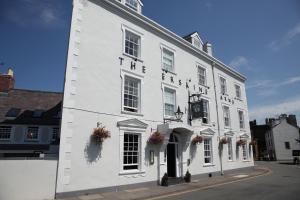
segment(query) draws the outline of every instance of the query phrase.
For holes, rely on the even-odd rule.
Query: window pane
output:
[[[125,34],[126,34],[125,39],[125,53],[126,53],[135,57],[139,57],[140,47],[140,36],[137,35],[128,31],[126,31]]]
[[[0,140],[9,140],[11,136],[11,131],[12,127],[8,126],[1,126],[0,129]]]
[[[163,69],[165,69],[165,70],[173,72],[174,70],[174,53],[165,49],[163,49]]]
[[[139,163],[139,154],[140,156],[139,149],[139,135],[137,134],[129,133],[125,133],[124,136],[124,143],[123,162],[123,169],[125,170],[138,169]]]
[[[199,84],[202,85],[206,85],[206,70],[204,68],[200,67],[198,67],[198,74]]]
[[[124,110],[127,111],[134,112],[138,112],[139,104],[139,86],[140,82],[139,80],[128,77],[125,77],[124,86]]]
[[[166,87],[164,93],[165,111],[165,115],[172,116],[174,115],[175,109],[175,91],[173,90],[171,90],[167,88]]]

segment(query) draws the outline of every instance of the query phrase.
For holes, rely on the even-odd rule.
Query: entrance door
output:
[[[167,172],[169,177],[180,177],[181,173],[180,174],[181,168],[181,163],[180,161],[181,157],[179,153],[179,146],[177,137],[172,133],[170,136],[169,142],[167,146]]]

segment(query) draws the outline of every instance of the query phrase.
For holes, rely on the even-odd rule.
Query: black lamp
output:
[[[175,116],[178,121],[180,121],[183,115],[183,112],[181,112],[179,105],[178,108],[176,112],[175,111]]]

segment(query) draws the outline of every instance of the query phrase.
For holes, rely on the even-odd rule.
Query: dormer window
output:
[[[136,12],[138,9],[138,0],[126,0],[125,3],[127,6],[135,10]]]
[[[199,39],[195,37],[194,40],[194,45],[196,48],[201,49],[202,46],[200,40]]]

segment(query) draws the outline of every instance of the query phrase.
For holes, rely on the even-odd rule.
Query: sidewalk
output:
[[[180,194],[186,193],[218,186],[231,183],[253,178],[269,174],[272,171],[267,168],[261,167],[254,167],[252,171],[244,172],[229,173],[222,176],[217,176],[209,178],[203,178],[194,180],[190,183],[185,183],[176,185],[172,185],[167,187],[158,186],[138,188],[115,192],[111,192],[87,195],[69,198],[59,199],[60,200],[126,200],[130,199],[134,200],[145,199],[159,199],[164,198],[175,195]]]

